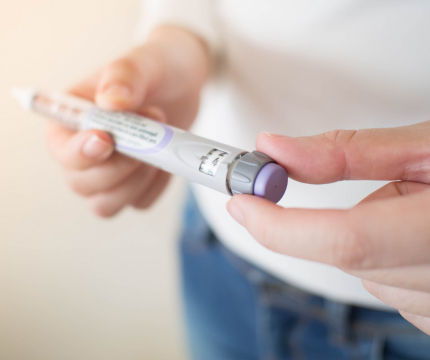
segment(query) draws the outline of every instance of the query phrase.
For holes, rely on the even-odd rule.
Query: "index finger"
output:
[[[301,182],[320,184],[334,182],[342,180],[399,180],[425,182],[430,182],[430,121],[403,127],[380,129],[350,130],[337,130],[314,136],[296,138],[267,133],[262,133],[257,137],[256,149],[266,154],[285,167],[292,178]]]

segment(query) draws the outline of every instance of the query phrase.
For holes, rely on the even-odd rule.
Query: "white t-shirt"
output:
[[[268,131],[294,136],[306,136],[336,129],[352,129],[399,126],[430,120],[430,2],[414,0],[145,0],[141,33],[143,37],[157,24],[175,24],[189,28],[207,41],[213,52],[223,58],[218,77],[206,90],[200,113],[193,130],[197,134],[250,151],[254,149],[258,131]],[[336,268],[277,254],[262,247],[239,225],[229,215],[225,209],[227,197],[196,184],[195,190],[201,210],[213,230],[223,243],[235,253],[276,276],[300,288],[337,301],[375,308],[390,308],[365,291],[359,279],[346,274]],[[292,181],[280,205],[287,207],[328,208],[349,208],[384,183],[373,181],[347,181],[325,185],[309,185]]]

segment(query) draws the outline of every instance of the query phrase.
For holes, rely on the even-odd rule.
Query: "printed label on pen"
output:
[[[107,132],[111,134],[116,144],[117,148],[136,152],[149,155],[158,153],[164,150],[170,143],[174,135],[174,131],[167,125],[130,113],[105,111],[95,107],[89,114],[85,126],[86,129],[99,129]]]

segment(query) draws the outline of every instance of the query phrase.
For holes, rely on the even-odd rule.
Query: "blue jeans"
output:
[[[397,313],[369,309],[335,302],[300,290],[272,276],[233,254],[218,241],[204,220],[192,196],[190,196],[185,211],[184,227],[181,242],[181,259],[183,279],[183,293],[191,355],[194,360],[255,360],[296,359],[325,360],[362,359],[371,360],[430,359],[430,338],[405,320]]]

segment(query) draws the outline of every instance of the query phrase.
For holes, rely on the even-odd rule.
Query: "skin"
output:
[[[152,32],[146,44],[131,51],[108,65],[93,75],[88,77],[71,88],[70,93],[96,102],[99,107],[109,110],[119,110],[135,112],[187,130],[197,114],[201,89],[211,71],[211,59],[204,43],[195,35],[181,28],[172,26],[162,26]],[[90,206],[97,215],[104,217],[112,217],[128,205],[140,209],[146,209],[158,198],[165,188],[170,178],[169,174],[115,152],[112,140],[108,134],[98,130],[90,130],[77,133],[50,121],[47,130],[47,139],[48,147],[52,155],[63,167],[67,183],[77,193],[87,198]]]
[[[315,136],[295,138],[266,133],[259,134],[256,145],[257,150],[269,155],[289,172],[290,177],[298,181],[313,184],[320,184],[346,180],[387,180],[392,181],[370,195],[353,208],[347,210],[283,208],[258,197],[246,195],[235,195],[226,206],[234,219],[246,228],[257,241],[270,250],[287,255],[333,265],[348,273],[361,278],[365,289],[387,304],[397,309],[404,318],[426,333],[430,334],[430,144],[430,121],[414,125],[395,128],[352,131],[334,131]]]
[[[430,143],[430,122],[412,126],[394,129],[379,129],[355,131],[336,131],[313,137],[289,138],[272,134],[261,134],[257,140],[257,149],[270,156],[287,169],[291,177],[299,181],[317,184],[356,179],[400,180],[389,184],[372,194],[351,210],[323,210],[285,209],[259,198],[245,195],[235,196],[228,204],[228,211],[240,223],[247,228],[254,238],[269,249],[280,253],[334,265],[349,273],[362,278],[366,289],[381,300],[398,309],[404,318],[430,335],[430,216],[428,212],[430,205]],[[154,30],[146,44],[133,50],[72,87],[70,93],[94,101],[103,109],[132,111],[184,129],[189,128],[197,113],[201,90],[211,71],[212,61],[206,46],[197,36],[179,27],[165,26]],[[108,134],[97,130],[92,130],[76,133],[50,121],[47,130],[47,143],[52,156],[63,166],[67,182],[74,191],[88,199],[91,209],[100,216],[111,217],[127,206],[145,210],[161,195],[169,180],[169,174],[114,152],[112,140]]]

